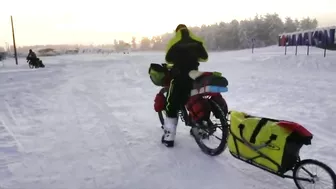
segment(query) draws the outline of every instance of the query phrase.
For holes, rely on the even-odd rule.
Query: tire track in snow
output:
[[[68,83],[68,87],[76,91],[75,94],[77,97],[81,97],[87,101],[93,108],[97,109],[96,114],[97,112],[101,120],[97,123],[101,122],[108,140],[117,148],[113,148],[113,151],[117,153],[120,163],[123,168],[123,173],[127,173],[129,178],[129,173],[134,174],[137,172],[133,169],[138,169],[137,163],[138,163],[136,159],[129,148],[129,145],[125,139],[126,136],[119,127],[118,124],[120,124],[117,117],[109,112],[112,109],[104,102],[99,100],[100,98],[93,99],[87,92],[87,88],[90,88],[92,91],[92,86],[94,86],[93,90],[98,80],[92,79],[93,78],[101,78],[95,75],[102,75],[104,70],[106,75],[106,70],[102,69],[94,70],[90,69],[86,70],[84,70],[75,74],[80,74],[80,77],[75,77],[71,79],[71,83]],[[126,159],[127,165],[124,164]],[[112,69],[116,69],[112,66],[111,67]],[[81,87],[82,84],[84,88]],[[89,80],[91,82],[86,81]]]
[[[137,161],[130,150],[128,146],[128,144],[125,140],[125,136],[116,123],[112,123],[111,119],[112,120],[117,120],[119,119],[112,114],[108,113],[110,108],[105,104],[103,103],[99,103],[94,100],[90,96],[83,94],[84,96],[87,100],[89,102],[98,109],[100,114],[98,115],[102,115],[103,121],[106,121],[109,126],[110,127],[106,127],[105,124],[101,124],[103,125],[106,132],[107,136],[111,142],[115,142],[116,143],[118,148],[113,149],[118,151],[120,157],[120,161],[121,164],[126,158],[131,165],[128,165],[132,168],[138,167],[137,166]],[[121,165],[123,166],[127,169],[128,168],[124,166],[126,165]]]
[[[9,165],[15,163],[17,163],[21,161],[22,153],[24,150],[23,146],[17,138],[10,128],[10,126],[18,126],[18,123],[12,111],[12,109],[8,103],[4,100],[1,102],[0,100],[0,177],[5,178],[5,177],[10,175],[11,173],[9,169]]]
[[[269,189],[270,187],[268,186],[273,186],[272,188],[277,185],[282,185],[287,187],[285,188],[295,188],[294,180],[291,184],[289,179],[287,179],[273,175],[252,165],[250,165],[244,162],[239,160],[234,157],[230,157],[231,159],[233,158],[233,161],[229,162],[228,165],[232,168],[244,175],[248,178],[254,181],[258,181],[261,183],[267,184],[263,187],[258,186],[257,188],[261,189],[262,188]],[[291,171],[288,171],[286,175],[290,175],[291,177]]]
[[[9,128],[7,125],[20,126],[13,113],[12,109],[9,104],[5,101],[2,102],[0,107],[4,107],[5,109],[3,111],[4,115],[3,122],[3,126],[6,130],[13,138],[17,144],[18,147],[20,151],[23,151],[24,149],[23,145],[21,144],[14,134]],[[8,124],[5,123],[7,122]]]
[[[20,145],[19,141],[15,138],[15,136],[11,131],[8,126],[4,123],[3,119],[0,119],[0,178],[4,178],[10,175],[11,173],[8,166],[11,164],[16,163],[21,161],[21,154],[22,146],[21,149],[20,151]]]

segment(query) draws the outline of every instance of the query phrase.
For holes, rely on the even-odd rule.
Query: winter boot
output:
[[[168,147],[172,147],[174,146],[174,142],[176,134],[176,129],[178,121],[178,118],[172,118],[166,117],[163,128],[164,129],[164,133],[162,137],[161,142]]]

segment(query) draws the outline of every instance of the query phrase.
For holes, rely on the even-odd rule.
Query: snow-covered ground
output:
[[[0,188],[11,189],[184,189],[292,189],[296,188],[292,180],[286,180],[272,175],[233,158],[227,151],[216,157],[204,155],[189,134],[189,128],[179,125],[175,148],[169,150],[160,143],[162,133],[157,115],[153,108],[153,99],[159,88],[152,84],[147,73],[150,62],[163,62],[164,58],[163,53],[130,53],[132,54],[88,55],[68,55],[56,57],[41,57],[47,68],[35,70],[28,69],[25,59],[20,59],[17,67],[13,59],[8,59],[0,65]],[[324,162],[336,170],[335,156],[336,134],[336,52],[329,52],[324,59],[322,49],[311,49],[311,56],[305,56],[305,47],[301,48],[298,56],[294,56],[294,48],[288,48],[288,55],[284,56],[284,49],[277,47],[256,49],[254,54],[249,50],[215,53],[210,53],[209,62],[201,65],[200,69],[207,71],[220,71],[230,82],[228,93],[223,94],[231,110],[239,110],[258,115],[291,120],[301,123],[314,134],[313,145],[303,147],[301,154],[302,158],[315,158]]]

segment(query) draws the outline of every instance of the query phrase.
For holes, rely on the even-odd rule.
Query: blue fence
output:
[[[297,32],[280,34],[278,37],[278,45],[281,46],[314,46],[320,48],[322,48],[328,50],[336,50],[336,26],[332,27],[322,28],[318,28],[314,30],[309,30]]]

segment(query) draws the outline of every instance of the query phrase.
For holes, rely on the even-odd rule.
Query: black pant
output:
[[[177,117],[177,113],[181,106],[182,105],[184,105],[187,101],[189,97],[191,89],[192,89],[192,84],[193,80],[187,75],[189,74],[179,74],[178,76],[173,78],[171,81],[167,97],[165,109],[167,116],[171,118],[175,118]]]
[[[31,57],[27,58],[29,64],[34,65],[32,66],[37,66],[38,65],[38,61],[39,59],[34,57]]]

